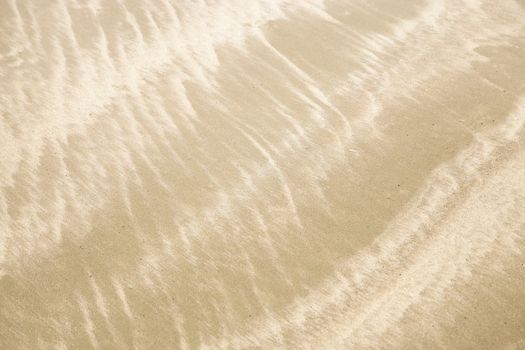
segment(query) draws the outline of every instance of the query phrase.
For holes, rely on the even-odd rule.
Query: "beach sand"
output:
[[[525,349],[525,2],[521,0],[368,0],[218,0],[52,0],[30,1],[0,0],[0,349]]]

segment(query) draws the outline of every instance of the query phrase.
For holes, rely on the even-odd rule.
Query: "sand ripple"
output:
[[[403,3],[391,0],[241,0],[214,1],[128,0],[24,1],[4,0],[0,2],[0,349],[217,349],[523,348],[525,330],[525,149],[525,4],[517,0],[420,0]]]

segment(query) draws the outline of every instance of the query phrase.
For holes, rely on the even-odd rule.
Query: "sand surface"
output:
[[[0,0],[0,349],[525,349],[525,0]]]

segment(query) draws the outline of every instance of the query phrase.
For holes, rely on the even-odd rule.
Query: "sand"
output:
[[[164,0],[47,0],[31,1],[1,0],[0,5],[0,349],[525,349],[525,2],[516,0],[370,0],[226,0],[222,1]]]

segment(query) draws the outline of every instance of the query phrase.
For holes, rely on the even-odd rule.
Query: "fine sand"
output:
[[[0,349],[525,349],[525,0],[0,0]]]

